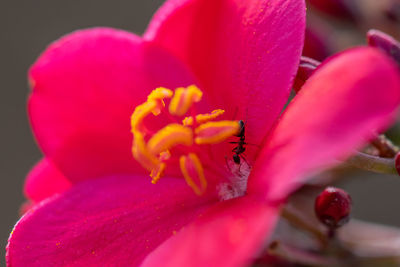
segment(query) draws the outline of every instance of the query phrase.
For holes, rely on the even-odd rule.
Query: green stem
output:
[[[304,265],[309,266],[339,266],[338,262],[335,258],[315,253],[310,252],[293,247],[278,241],[273,241],[270,245],[268,249],[268,253],[270,254],[286,260],[292,263]]]
[[[365,170],[377,173],[394,174],[398,175],[398,173],[395,166],[395,159],[393,158],[383,158],[371,155],[361,152],[356,152],[358,153],[346,161],[346,164]]]

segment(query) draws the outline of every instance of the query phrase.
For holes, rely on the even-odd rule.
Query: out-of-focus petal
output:
[[[296,93],[301,90],[301,89],[305,82],[309,79],[316,69],[320,64],[320,62],[311,58],[306,57],[302,55],[297,73],[294,81],[293,88],[294,89]]]
[[[308,4],[314,8],[324,13],[329,15],[334,16],[340,19],[356,20],[358,17],[360,12],[357,6],[357,2],[356,1],[348,0],[308,0]]]
[[[178,267],[183,266],[200,267],[204,266],[215,267],[222,266],[226,267],[235,266],[243,266],[251,263],[263,247],[276,222],[278,211],[277,207],[268,206],[248,196],[244,197],[222,202],[215,206],[210,208],[207,212],[193,223],[185,228],[175,236],[165,242],[151,254],[147,257],[142,266],[149,267],[153,266]]]
[[[305,33],[305,38],[304,47],[302,55],[321,61],[327,58],[331,54],[331,50],[329,37],[332,36],[332,30],[326,27],[319,25],[312,25],[307,26]]]
[[[102,178],[79,183],[63,194],[43,202],[29,211],[17,224],[11,234],[7,250],[7,260],[8,266],[18,267],[23,266],[137,266],[149,252],[153,250],[162,242],[199,215],[203,209],[213,202],[210,198],[198,198],[182,179],[164,178],[155,185],[151,184],[148,177],[120,176]]]
[[[262,151],[249,180],[249,191],[260,193],[272,200],[284,198],[291,192],[300,186],[303,181],[309,176],[344,159],[393,121],[398,106],[400,102],[400,78],[396,65],[384,54],[373,48],[355,48],[330,59],[318,68],[289,106]]]
[[[246,138],[256,144],[260,142],[272,126],[288,98],[293,78],[296,72],[303,44],[305,24],[305,5],[303,0],[234,0],[230,1],[220,0],[168,0],[155,15],[146,32],[144,38],[160,44],[167,48],[179,57],[191,67],[205,92],[205,96],[217,108],[226,109],[225,119],[243,119],[246,124]]]
[[[395,60],[400,67],[400,42],[399,42],[391,36],[385,33],[378,30],[372,29],[367,32],[367,41],[370,46],[378,48],[385,52],[388,56]]]
[[[48,159],[44,158],[38,163],[34,167],[27,176],[24,187],[24,193],[26,197],[35,203],[43,200],[48,197],[50,197],[55,194],[64,192],[71,187],[71,182],[51,163]]]
[[[32,67],[29,74],[33,90],[29,100],[29,114],[34,133],[42,150],[63,173],[72,181],[76,181],[114,173],[140,172],[144,169],[136,163],[131,154],[132,136],[130,130],[130,117],[136,105],[143,103],[151,91],[160,86],[172,88],[189,85],[195,83],[188,71],[183,65],[166,51],[151,44],[128,32],[105,28],[96,28],[75,32],[62,38],[51,45],[40,57]]]

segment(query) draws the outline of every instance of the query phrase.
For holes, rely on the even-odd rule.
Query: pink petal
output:
[[[25,196],[29,199],[34,202],[38,202],[42,200],[55,194],[64,192],[71,187],[71,182],[51,163],[48,159],[44,158],[33,168],[27,176],[24,187]]]
[[[241,119],[246,121],[246,134],[251,143],[259,143],[271,127],[287,100],[293,78],[296,73],[304,39],[305,21],[305,8],[304,1],[290,0],[234,0],[230,1],[214,0],[168,0],[155,15],[144,36],[146,40],[151,40],[163,45],[178,56],[191,67],[214,107],[226,109],[226,119]]]
[[[226,267],[233,266],[241,266],[250,264],[252,259],[259,253],[272,230],[276,222],[278,211],[276,207],[268,206],[247,196],[223,202],[222,202],[212,208],[192,224],[186,227],[175,236],[169,239],[148,256],[142,266],[148,267],[153,266],[177,267],[182,266],[200,267],[205,266],[222,266]]]
[[[209,198],[198,198],[182,179],[164,178],[155,185],[151,184],[150,178],[129,176],[110,176],[110,177],[87,181],[77,184],[70,190],[59,196],[44,202],[30,211],[18,222],[10,236],[7,252],[7,260],[8,266],[18,267],[23,266],[136,266],[141,263],[145,256],[176,231],[199,215],[202,210],[214,201]]]
[[[145,101],[149,92],[157,87],[162,86],[173,88],[193,84],[194,80],[185,67],[168,53],[152,44],[143,41],[135,35],[122,31],[104,28],[97,28],[74,32],[53,43],[42,55],[30,70],[30,78],[34,89],[29,101],[29,113],[33,129],[40,146],[44,152],[62,172],[66,174],[71,181],[76,181],[108,174],[138,172],[144,170],[135,161],[131,154],[130,116],[136,105]]]
[[[392,61],[378,50],[371,48],[359,48],[350,50],[330,59],[318,68],[289,106],[271,136],[268,142],[260,154],[260,157],[249,180],[249,192],[260,192],[270,199],[275,200],[284,198],[291,192],[300,186],[307,176],[337,163],[337,159],[343,160],[377,133],[393,121],[397,108],[400,102],[400,79],[398,71]]]

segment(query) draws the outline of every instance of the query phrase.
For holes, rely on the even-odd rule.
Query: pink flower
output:
[[[312,173],[335,164],[337,158],[345,157],[392,120],[400,100],[400,82],[396,68],[389,58],[372,48],[358,48],[337,56],[322,64],[285,111],[281,119],[277,119],[288,97],[300,57],[304,35],[305,7],[303,1],[287,0],[232,1],[170,0],[156,14],[142,38],[123,31],[103,28],[77,31],[52,44],[29,70],[33,91],[29,101],[29,113],[34,133],[46,157],[29,176],[25,190],[28,196],[36,205],[21,218],[11,234],[7,250],[8,266],[186,266],[240,266],[249,263],[257,254],[274,227],[281,202]],[[164,174],[154,186],[148,176],[145,154],[149,145],[141,151],[135,138],[133,148],[142,152],[136,155],[141,164],[132,158],[132,137],[129,121],[131,115],[155,88],[162,86],[173,89],[193,84],[202,89],[203,99],[196,107],[203,113],[218,109],[226,110],[220,118],[245,120],[245,141],[258,146],[246,146],[246,161],[238,165],[232,162],[234,144],[227,141],[203,146],[187,145],[201,160],[203,172],[195,168],[187,168],[192,178],[203,173],[208,184],[197,196],[185,180],[178,165],[168,161]],[[158,128],[170,122],[167,111],[143,126]],[[170,159],[176,157],[176,151],[171,150]]]

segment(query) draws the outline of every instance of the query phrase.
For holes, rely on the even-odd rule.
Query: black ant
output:
[[[233,160],[235,164],[239,165],[241,161],[241,158],[246,161],[243,156],[242,154],[244,153],[246,149],[244,146],[244,145],[248,143],[245,142],[245,124],[242,119],[238,121],[240,128],[238,134],[234,135],[240,138],[239,139],[239,140],[235,142],[229,142],[232,144],[237,144],[237,146],[231,151],[235,153],[233,156]]]

